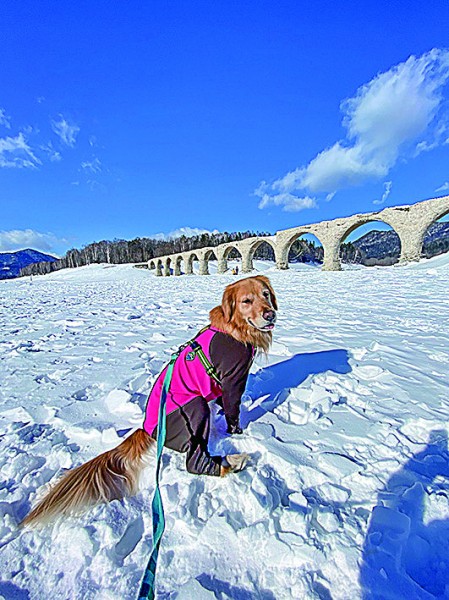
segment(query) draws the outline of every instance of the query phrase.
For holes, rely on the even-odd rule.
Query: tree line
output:
[[[175,239],[159,240],[148,238],[136,238],[130,241],[119,239],[111,241],[106,240],[89,244],[80,249],[71,249],[61,258],[53,262],[45,262],[35,263],[21,269],[20,276],[43,274],[66,268],[74,268],[95,263],[121,264],[126,263],[144,263],[161,256],[178,254],[206,247],[215,247],[222,244],[235,242],[252,237],[266,237],[273,234],[265,232],[244,231],[246,232],[203,233],[199,235],[188,237],[184,235]],[[344,263],[378,264],[391,264],[397,260],[400,252],[399,247],[388,253],[386,243],[389,232],[373,232],[366,235],[355,243],[342,243],[340,247],[340,258]],[[323,263],[323,247],[311,241],[298,239],[290,247],[288,262]],[[422,254],[429,257],[449,250],[449,236],[441,239],[425,240]],[[274,251],[270,244],[264,242],[256,250],[253,258],[274,261]],[[370,255],[365,248],[360,247],[362,240],[375,233],[378,235],[375,257]],[[237,250],[233,249],[228,258],[236,258],[240,256]]]
[[[21,270],[21,275],[44,274],[66,268],[74,268],[96,263],[122,264],[127,263],[142,263],[158,257],[173,254],[177,254],[206,247],[215,247],[221,244],[238,241],[255,236],[268,236],[272,234],[265,232],[244,231],[246,232],[203,233],[199,235],[188,237],[184,235],[174,239],[160,240],[149,238],[137,238],[130,240],[116,239],[112,241],[105,240],[89,244],[80,249],[71,249],[61,258],[53,262],[45,262],[35,263],[26,267]]]
[[[148,238],[137,238],[129,240],[116,239],[112,241],[105,240],[89,244],[80,249],[71,249],[61,258],[53,262],[42,262],[29,265],[21,270],[21,276],[44,274],[66,268],[74,268],[96,263],[122,264],[127,263],[145,263],[152,259],[167,255],[178,254],[207,247],[215,247],[222,244],[235,242],[252,237],[266,237],[273,235],[268,232],[245,231],[243,232],[203,233],[199,235],[188,237],[184,235],[175,239],[159,240]],[[289,260],[293,262],[323,262],[323,250],[321,246],[304,240],[296,240],[290,250]],[[262,243],[255,252],[254,258],[274,261],[274,250],[268,243]],[[240,256],[237,250],[232,249],[228,258],[236,258]]]

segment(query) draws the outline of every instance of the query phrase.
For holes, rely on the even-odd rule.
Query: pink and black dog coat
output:
[[[212,364],[220,380],[221,385],[208,375],[198,357],[188,346],[181,351],[175,363],[171,382],[166,401],[166,437],[165,446],[179,452],[187,453],[186,464],[189,473],[219,476],[222,457],[209,455],[208,444],[210,425],[210,409],[208,403],[216,399],[223,407],[229,432],[238,432],[241,396],[244,392],[249,371],[255,352],[253,346],[238,341],[229,335],[210,326],[195,338]],[[149,395],[143,429],[156,440],[160,397],[167,368],[166,366],[158,377]]]

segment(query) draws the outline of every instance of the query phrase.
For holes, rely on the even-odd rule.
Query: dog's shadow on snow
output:
[[[245,393],[245,400],[252,399],[254,403],[262,398],[259,403],[248,405],[247,400],[242,407],[240,418],[242,427],[246,428],[248,424],[259,419],[265,414],[272,411],[286,400],[291,389],[297,387],[311,375],[332,371],[341,374],[345,374],[351,371],[348,351],[343,349],[334,349],[334,350],[297,354],[287,360],[266,367],[249,376]]]
[[[379,495],[376,504],[371,513],[362,556],[360,578],[363,600],[377,600],[381,598],[408,598],[412,599],[448,598],[449,588],[449,520],[447,516],[449,489],[449,466],[448,435],[446,430],[435,430],[430,432],[429,441],[422,451],[412,456],[400,470],[392,475]]]
[[[213,577],[204,573],[196,578],[204,589],[214,592],[215,598],[231,598],[235,600],[251,600],[255,598],[254,594],[245,589],[230,585],[229,583]],[[258,590],[257,597],[261,600],[276,600],[274,594],[267,590]]]

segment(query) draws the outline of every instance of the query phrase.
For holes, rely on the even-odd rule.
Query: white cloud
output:
[[[291,193],[282,191],[277,194],[270,194],[270,187],[266,182],[262,182],[254,193],[261,198],[258,207],[262,209],[271,204],[277,206],[281,206],[283,211],[288,212],[297,212],[307,208],[312,208],[317,206],[315,198],[309,197],[310,196],[299,197]]]
[[[4,109],[0,108],[0,126],[2,126],[8,129],[12,128],[11,127],[10,122],[10,118],[6,113]]]
[[[392,181],[387,181],[385,182],[384,183],[384,192],[380,200],[377,199],[373,201],[373,204],[378,205],[384,204],[384,203],[390,194],[392,186]]]
[[[0,138],[0,167],[11,168],[34,168],[42,162],[36,157],[31,148],[27,143],[23,134],[24,133],[19,133],[16,137],[10,137]]]
[[[49,142],[45,145],[39,147],[48,157],[51,162],[58,162],[63,159],[62,158],[61,154],[57,151],[54,148],[51,142]]]
[[[436,189],[435,192],[441,192],[448,191],[449,189],[449,181],[446,181],[443,185]]]
[[[102,165],[99,159],[95,158],[91,161],[85,161],[81,163],[81,168],[82,166],[83,170],[91,173],[98,173],[102,171]]]
[[[52,129],[58,136],[63,143],[68,146],[73,147],[76,142],[76,138],[80,130],[80,129],[76,124],[72,124],[67,121],[61,114],[58,121],[51,121]]]
[[[62,243],[68,243],[63,239],[59,239],[54,235],[50,233],[42,233],[29,229],[24,230],[20,230],[0,231],[0,251],[3,252],[14,251],[29,248],[46,252],[52,252],[55,246]]]
[[[377,76],[357,90],[355,96],[342,102],[341,107],[346,136],[321,152],[305,166],[299,167],[269,185],[263,184],[263,196],[260,185],[255,194],[262,198],[262,208],[271,204],[283,205],[287,195],[298,198],[300,207],[304,198],[311,200],[309,194],[332,193],[342,188],[359,184],[369,179],[379,179],[386,176],[400,158],[406,158],[432,148],[442,143],[441,138],[447,129],[445,118],[441,113],[443,102],[443,89],[449,80],[449,49],[434,49],[420,57],[411,56],[404,62]],[[287,203],[293,206],[293,198],[288,198]]]
[[[191,237],[203,234],[203,233],[212,234],[216,234],[220,232],[217,230],[210,231],[205,229],[197,228],[186,227],[182,227],[171,232],[166,234],[162,233],[152,235],[148,236],[153,239],[162,241],[167,240],[178,238],[182,236]]]

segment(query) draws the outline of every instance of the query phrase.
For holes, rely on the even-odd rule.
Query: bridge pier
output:
[[[186,267],[185,271],[186,275],[192,275],[194,274],[193,269],[193,256],[191,256],[186,259]]]
[[[209,275],[208,261],[204,258],[200,258],[199,261],[199,275]]]
[[[227,270],[227,263],[226,259],[220,259],[222,260],[218,260],[218,264],[217,271],[218,274],[224,274]]]
[[[174,275],[176,276],[180,276],[181,274],[181,262],[182,258],[180,257],[178,257],[175,261]]]

